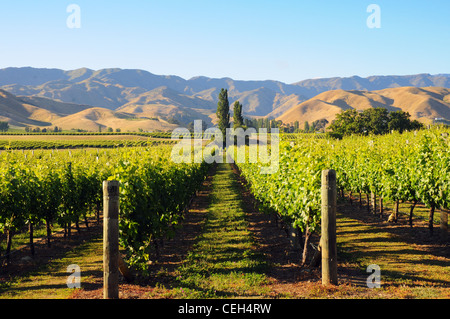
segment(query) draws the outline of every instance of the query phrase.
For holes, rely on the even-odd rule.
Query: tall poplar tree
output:
[[[224,141],[226,141],[226,129],[229,128],[230,124],[230,118],[229,107],[228,94],[227,90],[222,88],[218,98],[219,99],[218,104],[217,111],[216,113],[219,120],[218,126],[221,131],[223,135]]]
[[[244,124],[244,120],[242,116],[242,104],[238,101],[237,100],[234,104],[233,115],[234,124],[234,128],[242,127]]]

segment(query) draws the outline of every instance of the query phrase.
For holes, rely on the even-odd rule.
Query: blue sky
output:
[[[395,0],[326,0],[305,1],[297,0],[230,0],[226,1],[208,0],[130,0],[126,1],[82,0],[21,0],[9,1],[1,0],[0,21],[0,68],[25,66],[70,69],[85,67],[96,69],[113,67],[143,69],[156,74],[177,75],[187,79],[195,76],[226,77],[242,80],[275,80],[291,83],[310,78],[342,76],[399,75],[422,73],[450,73],[450,0],[413,1]],[[66,10],[71,3],[80,6],[81,28],[69,29],[65,21],[70,15]],[[381,28],[369,28],[366,22],[370,14],[366,8],[371,4],[377,4],[381,10]]]

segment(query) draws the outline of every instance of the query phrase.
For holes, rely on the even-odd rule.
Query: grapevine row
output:
[[[48,151],[9,151],[0,153],[0,232],[6,236],[7,246],[4,255],[9,256],[13,235],[28,227],[32,243],[33,225],[46,224],[48,240],[50,245],[51,228],[54,223],[64,226],[69,237],[73,222],[77,227],[79,221],[85,219],[89,211],[99,211],[102,201],[102,180],[115,179],[120,182],[120,239],[122,247],[126,250],[127,258],[130,264],[140,267],[148,258],[149,244],[157,238],[169,236],[182,217],[181,213],[206,175],[207,165],[203,163],[199,164],[175,164],[170,160],[171,146],[158,146],[146,148],[131,148],[96,150],[77,150],[56,152]]]
[[[286,223],[304,234],[306,248],[310,234],[320,230],[321,210],[321,170],[326,169],[336,169],[338,188],[341,192],[375,194],[381,198],[395,202],[397,208],[399,202],[410,202],[414,205],[421,202],[429,208],[429,227],[432,232],[434,209],[450,209],[450,141],[448,129],[422,131],[390,134],[382,136],[353,136],[342,140],[324,139],[282,139],[280,145],[279,168],[275,174],[261,174],[261,168],[265,165],[263,159],[251,160],[237,164],[255,197],[259,201],[261,210],[268,212],[276,212]],[[394,214],[391,219],[396,220],[398,211],[394,209]]]
[[[167,140],[150,140],[146,141],[144,140],[140,141],[114,140],[80,140],[42,141],[16,141],[18,140],[8,141],[4,140],[0,142],[0,150],[17,150],[40,149],[64,149],[87,148],[104,148],[127,147],[140,147],[153,146],[161,144],[175,144],[177,141]]]

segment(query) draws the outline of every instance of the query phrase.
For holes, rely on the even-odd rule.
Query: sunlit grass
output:
[[[375,264],[380,266],[382,286],[380,292],[388,293],[400,298],[441,298],[449,294],[450,274],[450,263],[448,258],[432,254],[417,244],[409,243],[399,236],[390,232],[389,229],[365,224],[340,214],[338,218],[338,232],[337,236],[338,246],[338,259],[359,265],[362,275],[366,270],[368,265]]]
[[[101,236],[82,245],[69,252],[63,257],[55,259],[44,265],[39,265],[35,271],[20,276],[0,285],[0,299],[67,299],[73,292],[75,288],[68,288],[67,284],[67,280],[71,273],[67,272],[67,267],[74,264],[79,266],[81,270],[81,289],[85,288],[98,277],[102,270],[101,270],[103,259],[103,242]]]
[[[254,251],[254,243],[250,234],[244,212],[241,207],[240,195],[232,172],[228,164],[219,165],[217,173],[213,181],[213,191],[204,231],[194,248],[187,257],[183,266],[178,269],[176,279],[176,288],[169,293],[172,297],[181,298],[213,298],[254,297],[263,295],[267,292],[265,287],[266,279],[264,272],[267,266],[262,256]]]

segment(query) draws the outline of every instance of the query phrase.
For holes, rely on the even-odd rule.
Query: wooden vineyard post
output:
[[[118,283],[119,279],[119,244],[118,240],[119,236],[119,226],[118,222],[119,210],[119,181],[104,181],[103,184],[104,213],[103,240],[103,252],[104,284],[103,293],[104,299],[118,299],[119,297]]]
[[[337,256],[336,233],[336,201],[337,197],[336,180],[336,172],[333,170],[324,170],[322,173],[322,195],[321,240],[322,266],[322,284],[327,285],[331,284],[336,286],[338,284],[337,277]]]
[[[448,211],[444,209],[441,209],[440,218],[441,240],[446,240],[448,236]]]

